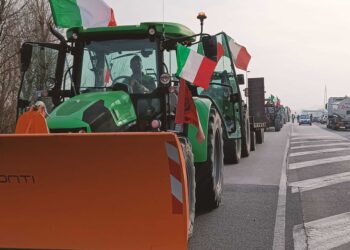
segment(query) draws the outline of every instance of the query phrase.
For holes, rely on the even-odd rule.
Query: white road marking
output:
[[[329,138],[335,138],[333,139],[337,138],[333,136],[320,136],[314,135],[316,136],[302,136],[294,137],[290,140],[292,141],[301,140],[305,139],[303,140],[309,139],[313,140],[314,138],[314,140],[322,138],[324,139]]]
[[[290,136],[293,132],[293,128],[291,125],[290,130],[291,130],[288,137],[285,148],[281,174],[279,188],[277,208],[275,222],[274,233],[273,246],[273,250],[284,250],[285,248],[285,242],[286,214],[286,210],[287,180],[286,173],[288,157],[288,151],[290,144]]]
[[[337,174],[319,177],[317,178],[303,180],[290,183],[289,184],[292,188],[292,193],[303,192],[320,188],[350,181],[350,172],[345,172],[343,173]]]
[[[307,249],[312,250],[317,249],[332,249],[341,246],[345,244],[350,243],[350,212],[336,215],[313,221],[305,223],[305,231],[307,236]],[[295,242],[301,242],[304,240],[300,237],[306,237],[299,231],[304,229],[301,225],[295,225],[293,232],[293,237]],[[306,249],[306,248],[294,248],[297,249]]]
[[[343,142],[345,143],[339,142],[341,143],[334,143],[324,144],[310,145],[296,146],[289,148],[293,150],[294,149],[310,148],[315,147],[333,146],[339,146],[346,145],[350,146],[350,142]]]
[[[302,141],[298,141],[292,142],[290,143],[294,145],[295,144],[309,143],[313,143],[328,142],[334,142],[338,141],[340,142],[349,141],[345,139],[339,139],[335,138],[333,139],[327,139],[315,141],[306,140]]]
[[[305,231],[303,224],[299,224],[299,225],[294,226],[293,230],[294,248],[296,250],[307,250],[307,243],[306,245],[307,239]]]
[[[323,159],[313,160],[289,164],[289,169],[297,169],[306,167],[319,165],[329,163],[340,162],[344,161],[348,161],[350,160],[350,156],[338,156],[336,157],[327,158]]]
[[[319,150],[307,151],[291,153],[290,154],[289,156],[291,157],[307,155],[313,154],[317,154],[330,152],[334,152],[350,150],[350,148],[346,148],[342,147],[343,148],[331,148]]]

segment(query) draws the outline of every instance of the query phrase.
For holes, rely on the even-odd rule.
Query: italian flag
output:
[[[227,35],[228,41],[228,46],[231,52],[234,63],[237,68],[241,69],[246,71],[251,57],[246,48],[243,46],[237,43],[231,38],[228,36]]]
[[[211,77],[214,71],[217,64],[224,52],[222,45],[218,42],[218,50],[217,61],[214,61],[186,47],[180,44],[177,45],[177,63],[178,69],[176,73],[176,76],[194,84],[194,85],[202,87],[206,90],[208,88],[210,83]]]
[[[99,27],[116,26],[116,23],[114,15],[113,9],[106,4],[103,0],[49,0],[54,21],[56,26],[61,28],[82,27],[86,28]]]

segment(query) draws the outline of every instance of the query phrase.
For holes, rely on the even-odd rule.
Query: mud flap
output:
[[[63,249],[187,249],[188,215],[188,202],[185,164],[180,143],[174,133],[133,133],[77,134],[15,135],[0,135],[0,187],[1,207],[0,248]]]

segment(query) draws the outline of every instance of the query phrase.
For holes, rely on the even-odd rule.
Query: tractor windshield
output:
[[[156,46],[156,42],[152,42],[148,39],[130,40],[125,39],[121,40],[95,41],[87,42],[84,48],[80,88],[82,92],[88,89],[103,89],[107,87],[113,87],[119,84],[124,84],[130,93],[146,93],[151,92],[157,87]]]

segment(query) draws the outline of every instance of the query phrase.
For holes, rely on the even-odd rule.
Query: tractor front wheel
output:
[[[220,117],[218,113],[215,109],[211,109],[210,112],[208,125],[207,146],[207,160],[204,164],[200,164],[196,165],[196,182],[197,186],[196,191],[196,209],[203,211],[207,211],[218,207],[221,202],[223,186],[223,138],[223,133],[221,121]]]

